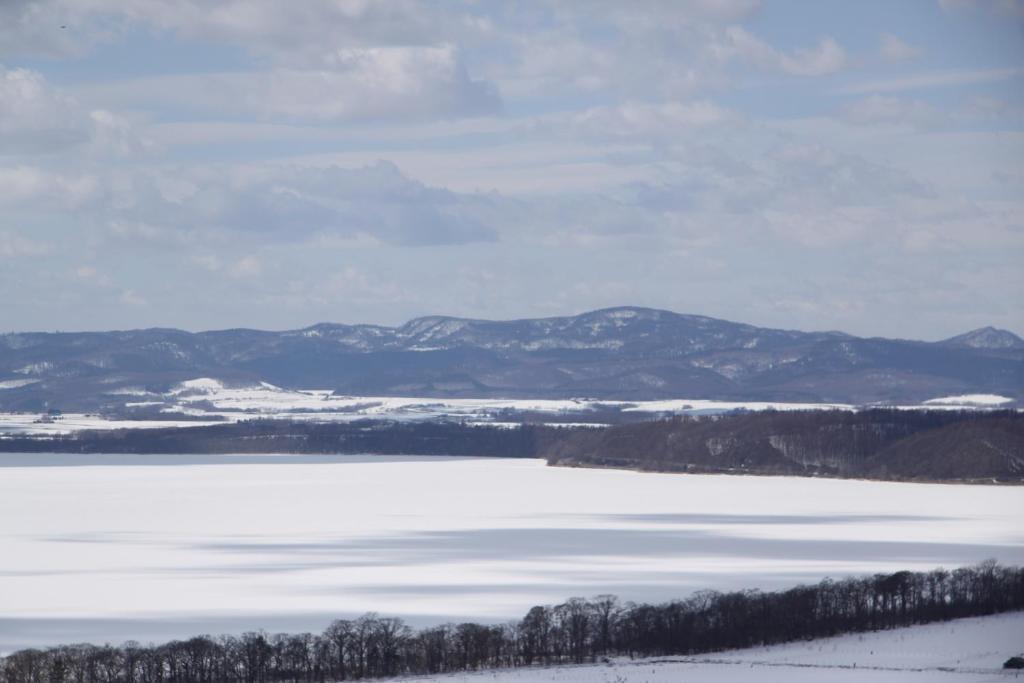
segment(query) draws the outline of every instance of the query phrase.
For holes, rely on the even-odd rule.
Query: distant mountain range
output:
[[[129,400],[125,391],[164,392],[180,381],[205,376],[240,385],[262,381],[288,388],[331,389],[340,394],[457,397],[583,397],[627,399],[696,398],[853,403],[915,403],[942,396],[965,394],[996,394],[1024,400],[1024,340],[1010,332],[987,327],[938,342],[861,338],[838,332],[804,332],[763,328],[706,317],[635,307],[618,307],[564,317],[502,321],[489,321],[436,316],[415,319],[399,327],[323,323],[299,330],[278,332],[238,329],[195,333],[169,329],[76,333],[13,333],[0,336],[0,410],[76,409],[99,410]]]

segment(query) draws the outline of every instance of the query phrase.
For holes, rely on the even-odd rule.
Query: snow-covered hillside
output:
[[[763,328],[722,320],[637,307],[618,307],[558,318],[497,321],[427,316],[397,327],[324,323],[301,329],[277,332],[238,329],[193,333],[169,328],[91,333],[21,333],[0,336],[0,400],[0,411],[58,408],[67,412],[97,412],[117,403],[112,394],[135,388],[164,393],[175,384],[205,377],[232,385],[267,383],[293,390],[320,388],[355,396],[428,396],[442,398],[540,397],[554,399],[585,396],[611,400],[654,400],[687,397],[756,401],[801,400],[809,402],[916,404],[932,398],[962,394],[997,394],[1021,400],[1020,367],[1024,357],[1024,340],[1005,330],[981,329],[940,343],[859,337],[837,332],[808,332]]]
[[[993,407],[1002,406],[1012,402],[1012,399],[1004,396],[989,394],[967,394],[964,395],[941,397],[925,401],[925,405],[930,406],[952,406],[975,407],[979,406],[988,407]]]
[[[940,681],[955,683],[978,683],[1024,679],[1024,674],[1002,670],[1001,665],[1008,657],[1024,652],[1024,613],[1014,613],[824,639],[769,647],[732,651],[703,656],[637,660],[618,659],[608,663],[398,679],[418,683],[677,683],[689,681],[704,683],[805,683],[829,681],[857,683],[910,683]]]

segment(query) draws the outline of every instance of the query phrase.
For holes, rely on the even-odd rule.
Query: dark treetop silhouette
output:
[[[614,595],[602,595],[591,599],[571,598],[561,605],[532,607],[520,621],[498,626],[474,623],[450,624],[414,631],[398,619],[369,614],[353,620],[335,620],[320,635],[249,632],[239,636],[201,636],[154,646],[130,642],[119,647],[82,644],[17,651],[0,661],[0,683],[261,683],[273,681],[322,682],[536,665],[587,662],[606,656],[639,657],[710,652],[996,613],[1024,608],[1024,570],[987,561],[975,567],[917,573],[907,571],[823,582],[779,592],[698,592],[689,598],[658,605],[620,603]]]

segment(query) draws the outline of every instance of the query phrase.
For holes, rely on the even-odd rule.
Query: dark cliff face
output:
[[[724,472],[762,474],[793,474],[909,480],[1024,481],[1024,416],[1010,410],[991,413],[928,412],[874,410],[859,412],[765,412],[700,419],[680,419],[621,426],[600,430],[574,432],[549,445],[544,454],[552,464],[624,467],[663,471]]]
[[[1024,397],[1024,341],[1009,332],[985,328],[938,343],[858,338],[836,332],[805,332],[769,329],[709,318],[641,308],[614,308],[567,317],[508,321],[488,321],[441,317],[419,318],[399,327],[323,324],[293,331],[230,330],[196,333],[165,329],[90,333],[18,333],[0,337],[0,409],[37,410],[45,406],[94,410],[122,401],[112,392],[132,386],[163,392],[175,383],[204,375],[237,384],[264,381],[290,388],[329,388],[345,394],[408,395],[448,397],[587,397],[641,400],[674,397],[855,403],[921,401],[940,396],[970,393],[997,393],[1017,399]]]

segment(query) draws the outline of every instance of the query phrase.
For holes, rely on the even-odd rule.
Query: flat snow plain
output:
[[[764,683],[837,681],[855,683],[924,683],[934,681],[973,683],[1020,680],[1024,673],[1001,671],[1001,665],[1007,658],[1024,650],[1024,613],[1014,613],[878,632],[873,632],[769,647],[738,650],[688,658],[670,658],[629,661],[620,659],[608,664],[407,678],[398,680],[421,683],[675,683],[690,681],[705,683],[733,683],[753,681]]]
[[[42,435],[67,434],[83,430],[136,429],[202,426],[255,418],[267,418],[323,422],[347,422],[369,419],[412,421],[447,419],[473,424],[513,426],[515,413],[530,413],[534,422],[538,415],[550,415],[554,424],[566,425],[565,416],[571,414],[579,418],[571,424],[600,426],[601,410],[656,416],[670,414],[707,415],[739,410],[857,410],[861,407],[845,404],[723,401],[702,399],[681,399],[638,401],[580,399],[505,399],[339,396],[328,390],[305,390],[285,389],[263,382],[252,385],[231,387],[213,378],[198,378],[180,383],[166,393],[154,393],[138,388],[121,388],[107,395],[113,398],[125,399],[124,406],[129,409],[143,409],[164,419],[118,419],[96,414],[67,413],[42,419],[38,413],[0,413],[0,437],[31,434]],[[970,410],[1006,407],[1014,404],[1013,399],[995,395],[963,395],[936,398],[917,405],[892,406],[904,410]],[[0,380],[0,390],[19,388],[36,380]]]
[[[0,652],[27,645],[79,641],[158,640],[195,634],[252,630],[319,631],[333,618],[375,611],[424,625],[464,619],[499,621],[521,617],[530,606],[611,592],[625,600],[664,601],[701,589],[782,588],[831,576],[970,564],[992,557],[1010,565],[1024,563],[1024,488],[891,483],[801,478],[656,474],[609,470],[549,468],[540,460],[360,456],[169,456],[0,454]]]

